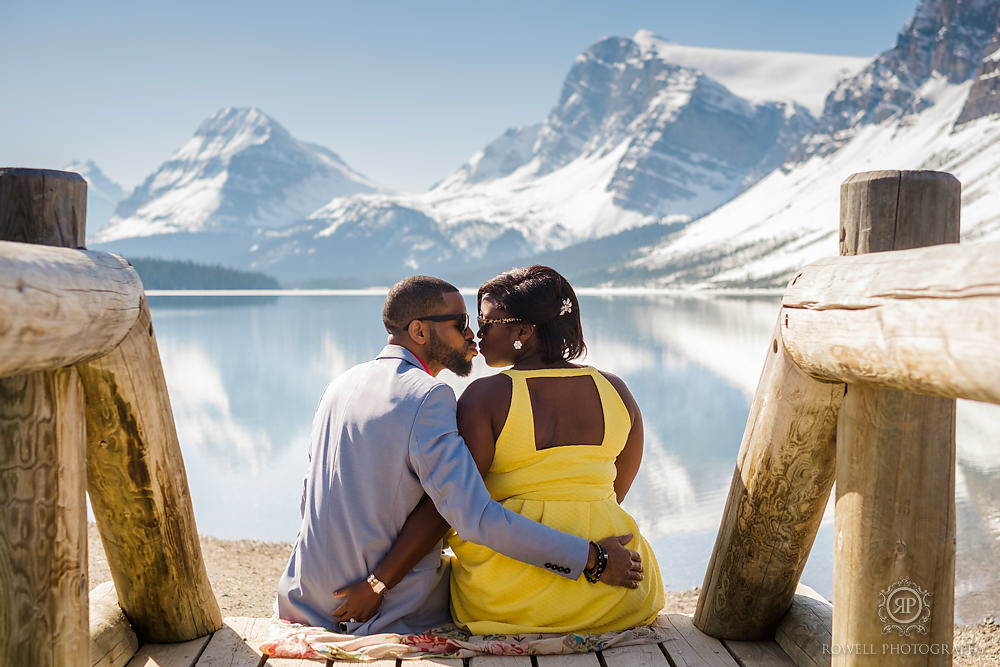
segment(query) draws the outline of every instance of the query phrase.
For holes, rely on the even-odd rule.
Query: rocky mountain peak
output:
[[[984,50],[996,31],[997,18],[1000,13],[1000,0],[922,0],[913,16],[899,33],[895,46],[879,55],[857,75],[841,81],[828,96],[820,124],[828,138],[841,133],[839,140],[818,141],[813,137],[809,146],[800,147],[793,156],[800,159],[819,151],[824,154],[836,149],[846,137],[843,131],[920,111],[930,104],[920,97],[919,88],[935,74],[952,83],[959,83],[974,77],[982,62]]]
[[[995,20],[997,25],[992,38],[986,47],[977,77],[971,89],[965,107],[956,122],[957,126],[991,114],[1000,114],[1000,15]]]

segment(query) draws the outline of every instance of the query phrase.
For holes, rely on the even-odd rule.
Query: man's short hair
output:
[[[429,276],[418,275],[404,278],[390,288],[383,309],[383,324],[389,334],[400,334],[404,332],[411,321],[430,314],[436,309],[444,305],[443,294],[451,292],[460,292],[455,286],[443,280]]]

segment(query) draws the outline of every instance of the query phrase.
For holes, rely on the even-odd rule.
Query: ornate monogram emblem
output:
[[[928,634],[927,624],[931,617],[931,594],[907,578],[902,577],[880,593],[879,618],[883,622],[882,635],[894,631],[908,638],[913,633]]]

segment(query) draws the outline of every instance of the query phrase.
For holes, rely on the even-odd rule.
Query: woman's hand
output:
[[[382,601],[382,596],[374,592],[372,588],[364,578],[332,593],[334,598],[343,598],[343,602],[335,609],[331,613],[334,619],[339,622],[363,622],[369,620],[378,610]]]
[[[608,537],[598,541],[599,545],[605,548],[608,554],[608,563],[599,581],[609,585],[637,588],[639,583],[643,578],[643,570],[640,554],[623,546],[632,540],[633,534],[626,535]]]

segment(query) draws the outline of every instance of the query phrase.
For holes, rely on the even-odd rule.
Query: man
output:
[[[389,291],[382,314],[389,342],[375,360],[356,366],[332,381],[324,393],[314,419],[310,441],[310,466],[304,480],[301,527],[286,570],[278,584],[277,610],[280,618],[313,626],[338,627],[333,613],[340,603],[333,594],[351,584],[383,599],[371,618],[347,619],[339,628],[355,635],[382,632],[416,633],[449,621],[449,570],[438,543],[406,574],[382,582],[377,567],[426,493],[441,516],[465,539],[483,544],[506,555],[572,579],[606,564],[604,583],[630,585],[642,576],[637,554],[623,547],[622,538],[606,538],[597,545],[544,526],[507,510],[491,499],[474,461],[456,428],[456,400],[452,388],[435,378],[445,367],[462,376],[469,374],[476,349],[464,300],[454,285],[423,275],[402,280]]]

